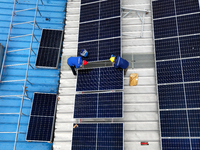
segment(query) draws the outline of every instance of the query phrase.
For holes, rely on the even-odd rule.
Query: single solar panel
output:
[[[58,67],[59,60],[60,56],[61,46],[62,42],[63,32],[62,30],[57,30],[43,29],[38,52],[35,64],[36,69],[37,68],[42,68],[57,69]]]
[[[181,63],[180,60],[172,60],[174,61],[169,61],[159,62],[155,63],[157,64],[157,76],[158,84],[165,83],[166,83],[183,82],[182,75],[181,67]]]
[[[154,20],[154,37],[155,39],[159,38],[163,38],[177,36],[177,32],[176,19],[174,16],[173,18],[169,18],[165,19]]]
[[[190,1],[186,0],[175,0],[176,6],[176,14],[178,15],[190,13],[199,12],[199,1],[197,0],[188,0]]]
[[[121,92],[113,92],[111,93],[105,93],[87,94],[76,94],[75,100],[74,113],[74,118],[119,118],[123,117],[123,93]]]
[[[173,84],[171,85],[158,85],[158,90],[159,104],[159,108],[162,109],[175,109],[186,108],[184,93],[184,89],[183,84]]]
[[[34,141],[47,142],[51,142],[52,137],[53,133],[54,121],[56,108],[57,100],[57,96],[56,94],[38,93],[34,93],[34,96],[29,121],[26,139],[26,141]]]
[[[123,123],[108,123],[104,124],[74,124],[73,130],[72,145],[72,150],[89,150],[87,149],[94,150],[110,149],[117,150],[123,150]]]
[[[77,81],[76,91],[91,91],[108,90],[123,89],[123,69],[117,69],[113,67],[106,67],[104,68],[86,69],[84,69],[78,70],[78,74]]]
[[[180,139],[162,139],[162,150],[190,150],[190,140],[188,139],[178,138]]]
[[[121,5],[120,0],[109,0],[105,1],[102,1],[100,4],[100,19],[108,18],[118,16],[122,15],[121,14],[120,9],[121,11]]]
[[[184,79],[185,82],[194,81],[200,81],[200,58],[195,58],[193,59],[188,59],[182,60],[183,71]]]
[[[200,83],[189,83],[185,84],[185,89],[187,104],[187,108],[200,108],[200,92],[199,94],[200,88]]]
[[[155,48],[156,56],[156,60],[160,60],[171,59],[180,58],[179,49],[179,47],[178,38],[172,38],[168,39],[160,40],[155,40]]]
[[[179,38],[180,42],[181,57],[183,58],[187,57],[191,57],[200,56],[200,35],[194,35],[196,36],[191,36],[181,37]]]
[[[160,1],[152,1],[153,13],[153,17],[154,19],[159,18],[167,17],[171,16],[175,16],[174,0],[164,0]]]
[[[161,129],[161,136],[164,137],[189,137],[188,126],[187,119],[186,110],[174,110],[170,111],[160,111],[160,115]]]
[[[187,15],[185,16],[177,17],[178,29],[179,34],[180,36],[182,35],[195,34],[200,33],[200,15],[199,13],[197,14]]]
[[[33,116],[30,116],[29,124],[27,134],[26,141],[38,141],[47,142],[51,141],[52,137],[53,127],[53,122],[54,118],[52,117]]]
[[[84,22],[92,20],[96,20],[99,19],[99,3],[91,3],[93,4],[83,5],[81,6],[80,17],[80,22]]]

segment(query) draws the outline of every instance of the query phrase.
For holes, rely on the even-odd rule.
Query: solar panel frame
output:
[[[41,66],[36,65],[36,64],[38,60],[38,53],[37,55],[35,63],[35,67],[38,68],[53,69],[57,69],[59,64],[60,52],[61,52],[63,37],[63,33],[64,35],[63,30],[53,29],[49,29],[43,28],[42,31],[40,39],[40,42],[38,50],[40,47],[43,31],[45,30],[49,30],[62,31],[60,44],[59,48],[56,49],[59,49],[58,56],[57,55],[57,60],[56,67]],[[42,48],[46,48],[48,47],[41,47]],[[52,48],[53,47],[49,47],[48,48]],[[38,51],[39,54],[39,50]]]
[[[99,109],[98,104],[97,105],[97,110],[96,114],[98,117],[89,118],[87,117],[83,117],[83,119],[98,119],[113,118],[124,118],[124,112],[123,114],[124,110],[124,104],[123,106],[124,102],[124,92],[123,91],[121,92],[114,92],[106,91],[108,92],[98,93],[87,93],[77,94],[74,96],[76,97],[76,95],[85,95],[83,94],[88,95],[92,94],[90,95],[97,94],[97,103],[99,102],[99,95],[101,94],[112,93],[110,94],[114,93],[112,94],[118,94],[118,93],[122,94],[122,102],[121,100],[122,104],[121,107],[122,105],[122,113],[121,111],[122,115],[121,117],[106,117],[108,116],[104,117],[99,117],[98,112]],[[75,100],[74,109],[73,114],[73,118],[74,118],[82,119],[79,117],[74,117],[75,115],[75,110],[76,98]]]
[[[116,123],[82,123],[82,124],[86,125],[87,124],[91,125],[94,124],[95,125],[96,124],[98,126],[98,124],[122,124],[123,126],[123,150],[124,150],[124,136],[125,138],[124,131],[124,127],[125,129],[124,124],[124,123],[119,122],[121,123],[114,122]],[[74,128],[72,131],[72,139],[71,150],[73,150],[73,147],[72,149],[73,145],[73,140]],[[74,122],[73,126],[73,128],[75,124],[76,125]],[[77,123],[78,126],[80,123]],[[86,150],[88,149],[83,149]],[[98,129],[98,127],[96,128]],[[96,135],[98,135],[97,133]],[[97,143],[96,144],[97,146]],[[97,147],[97,149],[98,149],[98,148]],[[77,150],[78,150],[78,149],[77,148]]]
[[[52,126],[51,135],[50,141],[46,141],[36,140],[27,140],[27,133],[26,135],[26,141],[29,142],[31,141],[36,142],[51,142],[51,141],[53,138],[53,133],[54,135],[53,131],[55,126],[56,113],[57,109],[56,111],[58,99],[57,96],[56,92],[55,94],[53,93],[46,93],[34,92],[33,95],[33,99],[34,101],[34,97],[35,93],[42,94],[51,94],[56,95],[56,100],[55,104],[54,115],[50,117],[53,118]],[[28,133],[30,121],[32,115],[30,114],[28,126],[26,134],[27,132]],[[32,112],[32,108],[33,104],[31,107],[31,111],[29,112]],[[35,117],[43,117],[41,116],[35,115],[37,116]],[[47,116],[42,116],[45,117],[49,117]],[[33,116],[35,116],[34,114]]]
[[[81,90],[77,90],[77,86],[79,81],[78,82],[78,77],[77,75],[76,88],[77,93],[79,91],[79,92],[82,91],[103,91],[107,90],[105,91],[110,90],[123,90],[124,88],[124,72],[122,69],[122,76],[123,74],[122,79],[122,89],[105,89],[99,90],[100,84],[99,82],[101,81],[98,81],[98,90]],[[96,67],[93,68],[92,66],[91,68],[81,69],[83,68],[79,69],[78,70],[78,71],[81,70],[97,69]],[[99,77],[100,75],[100,69],[103,68],[115,68],[113,67],[98,67],[99,71]],[[117,69],[116,67],[115,69]]]

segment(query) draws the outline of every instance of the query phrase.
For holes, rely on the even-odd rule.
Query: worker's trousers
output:
[[[72,71],[75,76],[77,75],[75,68],[75,66],[70,66],[70,67]]]

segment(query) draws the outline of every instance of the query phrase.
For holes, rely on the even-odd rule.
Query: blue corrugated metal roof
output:
[[[21,103],[22,99],[18,97],[0,97],[0,150],[13,150],[14,148],[15,139],[17,128]],[[32,84],[27,83],[27,95],[32,101],[33,94],[35,92],[54,93],[58,93],[59,76],[60,70],[40,69],[35,69],[30,68],[28,74],[28,79]],[[41,18],[38,12],[36,20],[40,28],[63,29],[64,25],[66,4],[67,0],[43,0],[44,6],[39,2],[39,9],[43,17]],[[17,143],[16,150],[49,150],[52,144],[47,143],[29,142],[25,141],[26,137],[27,127],[28,127],[29,117],[22,115],[20,123],[19,131]],[[13,7],[14,5],[14,0],[0,0],[0,43],[5,47],[9,31]],[[2,81],[15,80],[20,80],[25,79],[26,71],[26,65],[22,65],[5,68],[4,71]],[[10,82],[0,83],[0,96],[5,95],[22,95],[23,89],[24,81],[19,82]],[[28,60],[29,50],[23,50],[10,53],[7,53],[5,64],[9,65],[27,63]],[[29,48],[31,40],[31,35],[26,37],[11,39],[9,44],[8,51],[20,49]],[[34,16],[35,10],[26,11],[15,13],[17,14],[13,19],[13,23],[18,23],[30,21],[34,21]],[[31,34],[33,26],[29,24],[24,24],[22,25],[18,25],[11,29],[11,36],[16,36],[28,34]],[[31,8],[35,8],[37,0],[18,0],[19,4],[16,4],[15,11],[19,10]],[[29,100],[25,99],[23,105],[22,113],[29,115],[32,103],[33,102]],[[40,40],[42,30],[41,30],[36,27],[35,30],[35,34],[36,38]],[[33,49],[37,54],[39,44],[34,38],[33,43]],[[33,52],[31,55],[30,62],[32,66],[35,66],[36,57]],[[12,133],[6,133],[8,132],[14,132]]]

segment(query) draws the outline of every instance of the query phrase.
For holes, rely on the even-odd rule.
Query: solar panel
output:
[[[77,55],[79,55],[81,50],[84,49],[88,50],[87,49],[88,47],[89,56],[85,59],[88,61],[100,61],[109,60],[110,56],[114,54],[121,56],[121,11],[120,7],[121,3],[120,0],[111,0],[107,1],[100,1],[89,3],[82,5],[81,6],[80,18],[79,31],[79,43],[80,47],[78,47]],[[96,45],[89,45],[90,43],[94,44]]]
[[[59,30],[57,30],[43,29],[38,52],[36,60],[35,65],[37,68],[45,68],[56,69],[58,68],[58,64],[59,60],[61,47],[62,41],[63,31]]]
[[[94,150],[99,149],[97,150],[106,149],[123,150],[123,123],[111,123],[109,124],[74,124],[72,142],[72,150],[86,150],[91,149],[89,150]]]
[[[112,93],[104,93],[86,94],[76,94],[75,100],[74,113],[74,118],[119,118],[123,117],[123,107],[122,109],[123,103],[123,93],[121,92],[116,92]]]
[[[26,137],[26,141],[34,141],[47,142],[51,142],[54,124],[55,113],[56,109],[57,100],[57,96],[56,94],[38,93],[34,93],[33,101],[31,111],[27,133]]]
[[[113,67],[108,67],[104,68],[100,68],[88,69],[84,69],[78,70],[78,75],[77,80],[76,91],[93,91],[106,90],[123,89],[123,69],[117,69]]]
[[[161,130],[162,150],[195,150],[199,149],[200,125],[199,126],[200,112],[200,104],[199,100],[200,96],[199,92],[200,88],[200,70],[199,66],[200,62],[199,44],[200,40],[200,24],[199,1],[195,0],[187,1],[189,0],[159,0],[159,1],[152,1],[153,11],[154,33],[155,47],[157,71],[157,80],[159,104],[160,120]]]
[[[85,4],[88,3],[99,1],[100,0],[81,0],[81,4]]]

